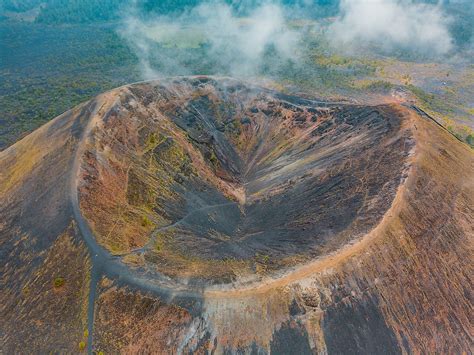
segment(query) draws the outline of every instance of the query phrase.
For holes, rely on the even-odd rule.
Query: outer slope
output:
[[[86,214],[101,204],[84,204],[85,189],[94,178],[104,179],[104,171],[121,172],[120,164],[130,158],[130,150],[121,155],[110,148],[118,138],[129,144],[132,131],[122,130],[116,110],[119,96],[129,88],[122,88],[105,94],[55,119],[0,154],[0,180],[1,322],[1,348],[5,353],[18,352],[76,351],[81,341],[88,341],[88,348],[108,352],[209,352],[304,353],[325,352],[334,353],[469,352],[472,347],[472,253],[473,243],[474,153],[428,119],[403,106],[393,105],[377,108],[387,113],[382,123],[392,119],[400,123],[399,132],[406,132],[411,154],[392,166],[404,176],[403,183],[393,193],[382,215],[361,234],[350,228],[347,236],[322,252],[306,254],[290,263],[272,265],[257,258],[252,263],[263,268],[251,282],[228,285],[183,284],[183,273],[171,274],[171,280],[157,271],[167,270],[153,259],[151,265],[158,265],[158,270],[143,273],[143,261],[136,258],[120,259],[99,245],[107,246],[93,221],[95,214]],[[242,194],[238,187],[239,167],[212,170],[212,156],[201,150],[202,169],[226,197],[242,205]],[[135,245],[139,247],[160,220],[136,218],[132,209],[128,222],[117,226],[122,235],[136,236]],[[215,272],[214,264],[199,261],[186,271],[210,272],[219,283],[235,280],[239,275]],[[127,179],[108,177],[100,202],[105,206],[112,200],[128,197],[113,196]],[[389,147],[393,140],[385,139],[391,130],[384,129],[379,137],[368,134],[365,144]],[[246,262],[232,264],[229,270],[248,268],[253,276],[257,270]],[[147,95],[151,89],[147,85],[131,87]],[[173,160],[183,155],[168,144]],[[64,286],[54,287],[54,281],[59,276],[65,280]],[[111,160],[117,163],[116,169],[103,169]],[[250,147],[254,132],[242,140]],[[384,181],[391,181],[390,174],[380,170]],[[102,174],[94,175],[93,165],[102,169]],[[219,163],[231,154],[216,155]],[[312,130],[327,121],[318,119]],[[260,156],[248,148],[249,157]],[[299,130],[294,128],[289,137],[294,137]],[[403,166],[410,169],[405,177]],[[124,222],[113,216],[111,221]],[[146,141],[136,146],[146,146]]]

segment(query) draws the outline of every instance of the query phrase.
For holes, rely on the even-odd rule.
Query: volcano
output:
[[[453,137],[417,107],[398,103],[374,105],[323,101],[308,96],[287,94],[229,78],[198,76],[165,79],[128,85],[108,92],[60,116],[0,153],[0,249],[2,258],[1,329],[2,348],[6,352],[73,352],[77,351],[139,353],[358,353],[467,352],[471,349],[473,204],[474,200],[473,151]]]

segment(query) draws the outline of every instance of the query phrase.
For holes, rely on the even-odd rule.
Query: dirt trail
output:
[[[115,91],[112,91],[97,98],[99,108],[94,110],[90,115],[90,120],[87,125],[78,144],[72,168],[70,191],[71,204],[75,220],[80,231],[91,253],[92,269],[88,310],[88,329],[89,333],[88,346],[88,353],[92,354],[94,313],[94,306],[96,298],[96,292],[98,284],[103,277],[109,278],[130,286],[140,291],[157,293],[161,298],[169,301],[178,294],[182,296],[200,298],[199,294],[194,290],[182,289],[182,286],[173,283],[166,285],[164,278],[158,285],[155,279],[141,276],[136,273],[132,272],[128,266],[121,262],[119,258],[113,256],[106,250],[98,244],[87,222],[83,216],[80,210],[78,194],[78,184],[80,173],[81,163],[81,159],[87,145],[87,142],[93,129],[97,124],[102,116],[103,111],[112,106],[116,98],[114,95]]]
[[[71,200],[75,217],[82,234],[94,256],[94,263],[101,263],[104,267],[99,269],[108,277],[118,276],[144,291],[154,291],[178,293],[183,292],[187,295],[192,295],[208,297],[237,297],[255,293],[263,293],[271,289],[281,287],[294,282],[311,274],[336,265],[342,260],[358,253],[379,234],[386,224],[390,222],[391,216],[397,213],[403,193],[403,186],[400,186],[392,206],[378,225],[369,233],[355,242],[329,255],[320,258],[310,263],[285,272],[280,276],[243,284],[238,283],[202,288],[189,287],[174,281],[172,283],[167,277],[167,283],[141,276],[137,273],[131,271],[129,267],[121,262],[119,257],[115,257],[98,244],[87,222],[81,213],[78,200],[77,186],[79,178],[81,158],[91,131],[99,121],[101,116],[107,108],[112,106],[116,96],[114,90],[100,97],[100,108],[91,114],[91,118],[84,132],[76,154],[73,169],[73,179],[71,185]],[[185,219],[183,219],[171,225],[159,228],[158,230],[171,227],[180,223]],[[214,208],[219,206],[206,206],[202,209]],[[189,215],[197,211],[191,211]],[[142,248],[134,252],[139,252]]]
[[[134,249],[127,253],[120,256],[122,257],[133,254],[138,254],[150,249],[151,246],[156,242],[156,238],[157,234],[168,229],[176,227],[183,223],[190,217],[196,213],[204,211],[212,210],[217,208],[222,207],[233,205],[237,205],[237,202],[230,202],[226,203],[219,204],[206,206],[192,210],[182,218],[175,222],[155,229],[152,233],[150,240],[142,247]]]
[[[184,281],[172,279],[157,272],[149,272],[145,273],[126,264],[122,260],[123,255],[115,256],[98,244],[92,230],[82,213],[79,205],[78,184],[80,180],[82,159],[94,128],[101,123],[100,121],[104,115],[116,102],[120,88],[97,97],[96,109],[90,113],[90,118],[79,142],[71,171],[70,196],[72,209],[76,223],[92,255],[92,271],[89,300],[88,317],[88,328],[89,332],[88,351],[92,354],[94,311],[98,283],[104,277],[114,280],[121,284],[142,292],[155,294],[166,302],[172,302],[175,298],[196,300],[196,307],[202,304],[203,300],[230,299],[264,294],[272,290],[284,287],[297,282],[321,271],[335,267],[340,263],[364,251],[368,245],[374,241],[397,216],[404,204],[405,184],[400,184],[391,205],[379,223],[368,233],[330,254],[321,257],[307,264],[283,271],[276,275],[260,279],[254,276],[249,280],[214,286],[202,285],[189,285]],[[153,233],[153,237],[160,231],[179,225],[196,212],[210,210],[236,203],[230,202],[222,204],[207,206],[190,211],[186,216],[172,224],[158,228]],[[406,128],[410,129],[414,123],[413,117],[419,117],[416,113],[406,108],[398,108],[409,113],[410,118],[404,119],[403,124]],[[144,246],[130,253],[140,253],[150,246],[154,237]]]

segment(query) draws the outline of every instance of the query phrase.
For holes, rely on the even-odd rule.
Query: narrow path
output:
[[[90,281],[88,302],[87,321],[88,338],[87,341],[87,350],[89,354],[92,354],[93,334],[93,330],[95,307],[95,303],[98,284],[100,281],[102,274],[100,269],[94,261],[92,261],[92,265]]]
[[[86,126],[78,143],[77,148],[71,170],[70,193],[70,200],[74,218],[85,242],[90,250],[92,267],[91,274],[91,280],[88,301],[88,353],[92,355],[93,347],[94,307],[96,296],[97,284],[103,276],[115,280],[120,283],[130,286],[140,291],[153,293],[157,295],[165,301],[170,301],[177,296],[198,300],[202,300],[202,291],[197,288],[191,289],[185,285],[157,273],[138,274],[137,270],[133,270],[127,265],[123,264],[120,258],[113,256],[104,248],[98,244],[92,231],[80,210],[78,192],[78,182],[80,175],[81,158],[85,150],[87,140],[101,113],[102,109],[106,106],[111,106],[115,99],[113,90],[98,99],[95,109],[89,112],[90,118]]]
[[[227,203],[212,205],[204,206],[200,208],[195,209],[191,211],[179,220],[171,224],[164,226],[158,228],[153,231],[150,240],[142,247],[131,250],[130,253],[125,254],[120,256],[123,257],[128,255],[140,253],[144,252],[150,248],[156,241],[156,237],[160,232],[168,229],[173,228],[185,222],[187,218],[191,217],[194,214],[198,212],[209,210],[220,207],[223,207],[231,205],[239,205],[235,202],[227,202]]]
[[[156,272],[132,267],[123,263],[120,257],[115,256],[97,243],[93,232],[80,210],[78,192],[78,182],[80,178],[81,161],[90,133],[104,113],[102,109],[111,107],[117,96],[114,90],[98,98],[96,107],[90,114],[90,118],[78,144],[71,170],[70,197],[73,215],[79,229],[90,251],[92,264],[88,311],[88,327],[89,335],[87,348],[90,355],[93,350],[94,316],[94,309],[97,293],[97,284],[103,276],[115,281],[120,285],[126,285],[138,291],[155,294],[165,302],[171,302],[177,298],[185,300],[191,299],[196,302],[191,307],[199,307],[205,298],[226,298],[241,297],[252,293],[261,293],[273,288],[283,286],[297,281],[323,269],[334,265],[348,257],[362,251],[365,246],[373,240],[390,220],[392,215],[396,215],[401,204],[404,186],[400,185],[391,207],[386,213],[382,221],[369,233],[353,244],[347,246],[329,255],[324,256],[306,265],[301,265],[296,268],[284,270],[279,274],[272,277],[250,281],[244,285],[236,283],[214,286],[201,285],[195,286],[190,286]],[[155,229],[153,239],[161,231],[182,224],[191,216],[196,213],[237,203],[231,201],[227,203],[201,207],[192,211],[175,223]],[[140,252],[139,248],[134,252]]]

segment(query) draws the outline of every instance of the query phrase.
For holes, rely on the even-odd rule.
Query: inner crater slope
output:
[[[177,280],[205,283],[227,283],[281,272],[334,252],[365,235],[377,226],[391,206],[399,187],[407,177],[414,141],[403,110],[397,105],[364,106],[350,103],[325,102],[289,95],[226,78],[190,77],[135,84],[120,88],[108,94],[108,101],[92,123],[81,152],[77,188],[80,212],[90,226],[97,244],[112,256],[131,268],[161,275]]]

